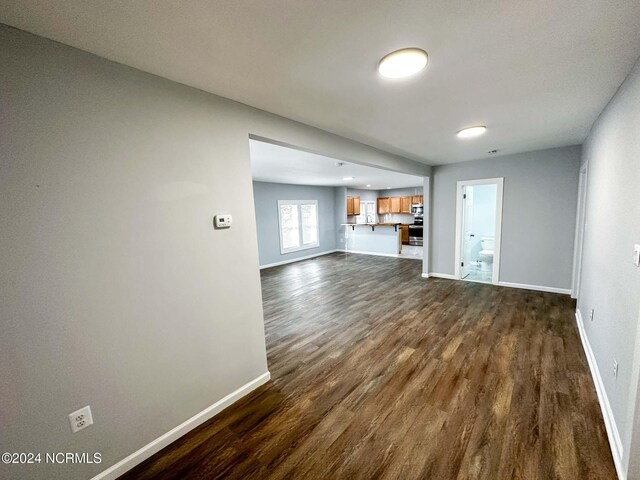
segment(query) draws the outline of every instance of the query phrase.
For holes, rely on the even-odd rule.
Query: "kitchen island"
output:
[[[344,223],[345,229],[345,251],[353,253],[364,253],[395,257],[400,254],[402,245],[401,238],[401,223]]]

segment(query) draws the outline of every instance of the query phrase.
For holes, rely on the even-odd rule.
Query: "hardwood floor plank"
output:
[[[268,361],[272,380],[124,475],[123,479],[209,479],[213,478],[276,479],[523,479],[615,479],[616,476],[596,395],[574,322],[575,304],[568,296],[441,279],[420,277],[421,262],[339,253],[261,271]]]

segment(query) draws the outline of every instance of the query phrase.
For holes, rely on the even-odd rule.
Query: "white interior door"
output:
[[[461,259],[461,278],[464,278],[469,275],[471,264],[471,251],[475,238],[472,230],[473,222],[473,186],[463,186],[463,233]]]

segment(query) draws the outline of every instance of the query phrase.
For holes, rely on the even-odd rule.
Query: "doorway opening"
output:
[[[249,143],[260,269],[264,269],[335,253],[374,255],[422,261],[423,267],[428,259],[423,253],[424,186],[426,181],[424,177],[341,160],[261,138],[249,138]]]
[[[503,178],[458,181],[457,187],[456,257],[455,274],[457,279],[476,282],[498,284],[499,276],[501,233],[502,214]]]

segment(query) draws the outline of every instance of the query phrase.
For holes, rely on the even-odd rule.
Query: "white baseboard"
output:
[[[623,469],[622,456],[623,458],[623,448],[621,439],[619,433],[603,383],[596,360],[585,331],[582,317],[580,311],[576,310],[575,316],[583,348],[586,355],[596,390],[604,421],[609,442],[619,480],[625,480],[626,476]]]
[[[334,249],[332,250],[326,251],[305,256],[301,257],[298,257],[273,263],[260,266],[260,270],[282,265],[310,259],[312,258],[337,252],[343,250]]]
[[[247,383],[204,410],[195,415],[173,429],[144,446],[140,449],[105,470],[90,480],[114,480],[179,438],[208,420],[241,398],[245,396],[255,389],[269,381],[270,377],[270,372],[266,372],[255,379]]]
[[[548,287],[544,286],[515,283],[499,281],[498,285],[507,287],[525,289],[531,290],[570,295],[572,291],[569,289],[565,289],[554,287]]]
[[[431,272],[427,274],[429,278],[430,277],[440,278],[449,279],[456,280],[456,279],[455,275],[451,274],[447,274]]]
[[[396,254],[391,254],[372,252],[367,251],[345,250],[341,250],[342,252],[352,254],[359,254],[370,255],[386,257],[397,258],[401,258],[400,255]]]
[[[571,293],[571,289],[564,289],[553,287],[548,287],[536,285],[521,284],[517,283],[506,282],[500,281],[497,285],[506,287],[524,289],[554,293],[567,294]],[[447,274],[431,272],[427,274],[421,274],[425,278],[429,278],[431,277],[448,279],[455,280],[459,280],[456,276],[452,274]],[[478,283],[484,283],[483,281]]]

